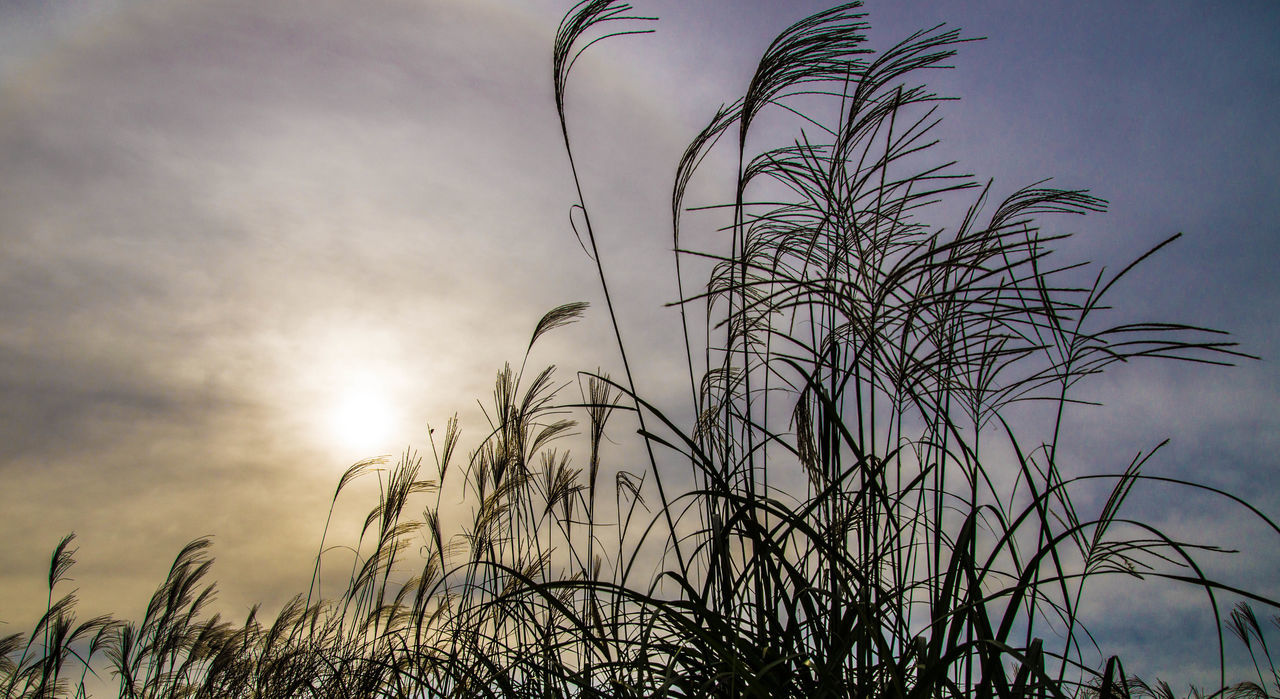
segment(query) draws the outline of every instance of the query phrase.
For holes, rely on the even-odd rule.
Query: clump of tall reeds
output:
[[[1204,576],[1196,558],[1213,546],[1180,541],[1127,514],[1125,499],[1149,477],[1142,470],[1156,449],[1139,452],[1112,474],[1068,475],[1061,462],[1064,417],[1083,381],[1117,363],[1149,357],[1222,364],[1243,356],[1218,331],[1172,323],[1111,323],[1109,293],[1145,255],[1112,275],[1049,256],[1065,235],[1042,229],[1042,219],[1102,211],[1105,202],[1085,192],[1034,184],[993,203],[993,188],[929,159],[941,99],[916,81],[921,71],[945,65],[965,38],[941,27],[915,33],[884,52],[867,48],[865,18],[852,2],[788,27],[768,48],[745,94],[718,111],[679,162],[671,208],[692,422],[675,420],[636,385],[608,286],[607,257],[579,185],[574,205],[580,240],[596,267],[624,372],[620,379],[589,371],[568,382],[528,363],[537,340],[586,311],[580,302],[555,308],[537,323],[520,366],[498,372],[484,435],[463,459],[456,419],[432,442],[429,467],[415,454],[357,463],[338,481],[334,502],[356,478],[377,478],[380,496],[350,549],[321,548],[311,586],[264,628],[254,617],[236,625],[201,613],[209,601],[207,541],[197,540],[181,553],[138,625],[102,618],[76,624],[72,597],[52,596],[72,559],[68,538],[52,558],[49,610],[30,636],[0,639],[0,675],[6,698],[83,694],[85,672],[109,672],[125,697],[746,696],[774,697],[1172,696],[1169,686],[1128,677],[1118,657],[1091,662],[1080,607],[1087,582],[1108,574],[1163,578],[1203,588],[1216,617],[1222,592],[1274,607],[1276,602]],[[554,93],[570,164],[577,176],[565,97],[572,66],[584,50],[604,38],[646,31],[628,4],[590,0],[577,4],[562,21],[553,52]],[[736,174],[724,203],[694,207],[721,214],[725,226],[700,249],[688,245],[686,192],[710,151],[727,147]],[[1228,626],[1255,659],[1258,680],[1225,687],[1217,695],[1274,696],[1280,689],[1263,627],[1248,605],[1230,613]],[[606,451],[611,418],[621,410],[638,425],[645,466],[623,470]],[[445,491],[465,494],[470,516],[456,531],[446,523],[441,498]],[[328,597],[320,584],[336,561],[350,570],[344,589]],[[1101,481],[1110,487],[1099,507],[1080,507],[1080,492]],[[1239,503],[1280,534],[1268,517],[1222,491],[1177,481]],[[800,130],[779,142],[775,125],[790,113]],[[705,279],[690,279],[689,267],[709,269]],[[68,659],[78,659],[79,677],[67,675]],[[771,111],[768,133],[752,130]]]
[[[812,16],[788,28],[768,48],[744,95],[718,112],[688,148],[677,170],[671,210],[695,425],[680,428],[624,385],[639,412],[663,428],[645,436],[695,468],[699,489],[662,505],[673,554],[662,574],[682,585],[677,601],[645,598],[654,628],[664,628],[663,677],[687,694],[966,696],[1076,693],[1095,686],[1105,696],[1126,685],[1118,661],[1091,668],[1083,657],[1079,607],[1086,581],[1112,573],[1169,578],[1204,587],[1217,616],[1216,592],[1230,587],[1202,576],[1193,554],[1210,547],[1171,539],[1145,523],[1128,519],[1122,506],[1152,452],[1140,453],[1115,475],[1065,476],[1059,458],[1064,414],[1081,382],[1118,362],[1155,357],[1217,364],[1243,356],[1216,331],[1174,323],[1107,323],[1109,292],[1133,267],[1172,239],[1111,275],[1049,257],[1064,235],[1041,230],[1042,217],[1102,211],[1106,203],[1086,192],[1034,184],[992,204],[990,187],[929,158],[940,99],[915,80],[921,71],[944,65],[964,38],[942,27],[916,33],[883,52],[865,45],[866,18],[854,2]],[[693,249],[681,237],[688,184],[724,135],[736,172],[734,188],[716,208],[725,213],[724,243]],[[590,46],[589,28],[622,18],[626,5],[587,2],[563,25],[557,47]],[[1097,478],[1113,481],[1110,495],[1096,512],[1078,509],[1074,495]],[[751,150],[752,143],[777,141],[776,123],[789,112],[800,128],[776,146]],[[707,260],[711,277],[690,287],[680,260]],[[1035,400],[1053,407],[1045,424],[1034,424],[1019,407]],[[697,533],[685,538],[670,518],[674,511],[697,517]],[[774,111],[767,134],[752,130],[765,111]],[[946,227],[936,217],[956,208],[965,213]]]

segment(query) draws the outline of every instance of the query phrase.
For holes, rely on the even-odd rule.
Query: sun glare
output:
[[[366,383],[348,388],[337,397],[330,418],[330,427],[333,436],[344,448],[369,452],[386,449],[393,430],[394,417],[389,398],[386,392],[376,385]]]

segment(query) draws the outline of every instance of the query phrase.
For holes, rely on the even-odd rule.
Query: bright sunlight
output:
[[[361,377],[339,392],[330,413],[328,425],[335,440],[344,448],[371,453],[387,447],[387,443],[392,435],[395,418],[388,392],[378,382],[366,377]]]

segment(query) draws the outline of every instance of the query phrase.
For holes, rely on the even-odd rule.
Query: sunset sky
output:
[[[238,618],[257,600],[270,609],[306,587],[332,489],[345,467],[364,457],[426,447],[426,430],[459,412],[468,445],[486,430],[477,406],[504,361],[519,361],[540,314],[561,303],[585,299],[597,307],[584,322],[552,335],[536,356],[570,371],[617,365],[591,264],[567,224],[573,191],[551,94],[550,51],[566,2],[477,0],[10,0],[0,3],[0,608],[0,635],[27,630],[43,608],[49,553],[64,533],[78,533],[76,580],[84,611],[138,615],[178,549],[196,536],[213,535],[221,609]],[[1074,414],[1075,459],[1114,471],[1167,436],[1173,441],[1150,468],[1241,493],[1275,519],[1280,511],[1280,6],[1274,2],[952,2],[870,0],[871,42],[880,48],[941,21],[987,40],[964,45],[953,70],[929,75],[931,88],[962,100],[944,105],[939,153],[1003,194],[1049,176],[1060,187],[1085,188],[1111,202],[1108,214],[1060,222],[1078,234],[1066,252],[1116,269],[1177,231],[1186,236],[1138,270],[1116,296],[1137,316],[1223,328],[1260,360],[1229,369],[1169,363],[1123,367],[1088,390],[1106,405]],[[569,92],[570,123],[640,386],[658,396],[678,396],[682,358],[665,351],[677,340],[669,219],[670,179],[685,145],[720,105],[740,95],[768,41],[788,24],[827,5],[818,1],[636,2],[639,13],[659,16],[655,34],[606,43],[584,58]],[[1215,657],[1201,592],[1130,586],[1099,591],[1113,606],[1098,618],[1098,634],[1152,675],[1199,678]],[[1136,511],[1186,534],[1247,551],[1213,567],[1237,583],[1280,597],[1280,539],[1221,504],[1154,489],[1135,500]]]

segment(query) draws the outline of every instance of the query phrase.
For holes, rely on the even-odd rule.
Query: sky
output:
[[[276,0],[52,0],[11,0],[0,4],[0,526],[0,634],[24,630],[43,606],[49,551],[73,530],[80,548],[74,575],[84,610],[136,615],[184,542],[212,534],[222,608],[237,617],[256,601],[275,606],[306,586],[332,488],[344,468],[363,457],[426,447],[425,431],[459,412],[465,436],[484,430],[477,406],[504,361],[519,362],[536,319],[553,306],[580,298],[602,307],[590,263],[567,225],[573,192],[551,96],[549,49],[565,3],[432,0]],[[1280,255],[1280,47],[1280,6],[1270,2],[871,2],[871,44],[881,47],[940,21],[986,40],[964,45],[951,70],[929,76],[935,91],[962,99],[945,104],[939,153],[1004,193],[1044,178],[1109,199],[1109,213],[1071,221],[1070,254],[1119,267],[1177,231],[1186,235],[1134,273],[1117,298],[1141,316],[1223,328],[1259,359],[1230,369],[1170,364],[1125,367],[1089,389],[1105,406],[1071,416],[1080,437],[1071,457],[1112,469],[1169,436],[1157,468],[1246,495],[1272,517],[1280,515],[1280,282],[1272,269]],[[719,106],[743,90],[760,54],[777,32],[825,3],[638,2],[640,12],[660,17],[655,34],[606,43],[583,60],[569,92],[570,125],[640,386],[665,396],[683,366],[668,351],[678,334],[669,234],[670,179],[684,146]],[[1166,677],[1199,676],[1209,625],[1194,593],[1102,589],[1097,628],[1145,668]],[[1249,552],[1217,565],[1264,595],[1280,596],[1280,542],[1221,505],[1154,489],[1135,505],[1154,520]],[[604,319],[596,313],[547,339],[538,358],[573,370],[617,366]],[[354,415],[378,419],[359,434],[347,434]]]

